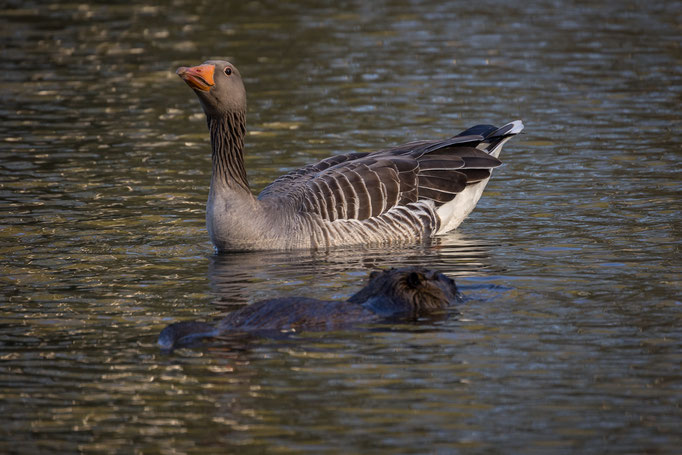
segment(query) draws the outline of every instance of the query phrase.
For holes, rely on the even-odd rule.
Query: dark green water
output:
[[[0,453],[49,453],[677,453],[682,442],[681,196],[682,7],[679,2],[609,1],[476,2],[248,2],[73,3],[8,1],[0,13],[2,80],[0,102]],[[210,57],[228,57],[241,68],[249,96],[248,173],[256,191],[284,172],[337,153],[379,149],[416,139],[445,137],[474,124],[523,119],[527,131],[504,147],[503,160],[472,216],[457,231],[420,246],[316,253],[213,255],[203,223],[211,162],[205,120],[194,95],[174,73],[176,66],[199,63]],[[375,332],[358,331],[305,334],[286,340],[216,343],[163,356],[155,345],[157,334],[169,322],[195,318],[209,320],[244,304],[268,297],[298,295],[344,299],[360,287],[372,268],[424,264],[454,276],[467,299],[448,320]]]

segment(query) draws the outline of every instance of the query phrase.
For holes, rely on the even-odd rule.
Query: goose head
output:
[[[192,67],[179,67],[176,72],[194,91],[199,99],[205,114],[209,117],[218,117],[236,113],[240,114],[246,112],[246,91],[240,74],[237,68],[228,61],[216,60],[209,60],[200,65]]]

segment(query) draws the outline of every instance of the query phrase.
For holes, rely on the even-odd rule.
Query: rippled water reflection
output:
[[[186,2],[178,0],[153,4],[10,1],[0,14],[4,82],[0,97],[0,298],[1,452],[149,452],[420,453],[487,452],[674,453],[679,448],[681,335],[680,327],[680,122],[682,14],[679,2],[563,1],[514,5],[500,1],[466,2],[393,1],[351,4],[340,9],[335,2]],[[216,56],[232,58],[245,77],[249,98],[247,169],[256,191],[283,172],[336,153],[377,149],[419,138],[443,137],[476,123],[524,119],[526,133],[504,148],[503,161],[475,211],[459,230],[425,245],[311,253],[212,255],[203,223],[210,163],[204,120],[196,100],[172,69]],[[165,356],[155,346],[156,335],[169,322],[194,318],[206,320],[262,298],[303,294],[320,298],[345,298],[358,289],[371,269],[408,264],[429,265],[456,278],[466,299],[447,320],[368,331],[305,334],[286,340],[224,340]]]

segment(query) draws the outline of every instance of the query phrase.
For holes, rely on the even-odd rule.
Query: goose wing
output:
[[[490,176],[491,170],[502,163],[486,152],[476,148],[485,138],[479,134],[458,136],[442,141],[422,141],[409,143],[390,149],[372,153],[353,153],[335,156],[297,170],[278,178],[260,193],[259,199],[277,198],[286,200],[299,211],[317,214],[326,220],[349,219],[363,220],[381,215],[394,207],[426,199],[434,202],[437,207],[451,200],[469,184],[480,181]]]

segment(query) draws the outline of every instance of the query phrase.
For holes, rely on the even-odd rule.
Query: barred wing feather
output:
[[[365,220],[380,216],[396,206],[403,206],[417,201],[430,200],[437,207],[450,201],[468,185],[489,178],[491,170],[501,164],[499,160],[476,147],[485,139],[479,135],[454,136],[446,141],[422,141],[410,143],[391,149],[372,153],[353,153],[335,156],[305,167],[280,177],[262,191],[258,199],[285,198],[292,202],[299,211],[318,215],[326,220],[348,219]]]

